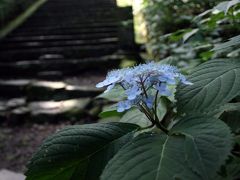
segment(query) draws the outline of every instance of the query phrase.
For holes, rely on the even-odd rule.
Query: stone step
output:
[[[118,27],[119,27],[116,23],[112,24],[103,24],[99,23],[91,26],[92,25],[87,25],[83,27],[79,26],[75,26],[69,27],[71,26],[66,26],[66,24],[62,26],[60,24],[55,26],[49,26],[31,27],[27,26],[25,27],[21,27],[15,31],[13,35],[20,33],[26,34],[40,32],[54,34],[57,32],[67,33],[82,34],[93,34],[113,32],[118,32]],[[10,34],[9,36],[11,36]],[[97,31],[98,30],[100,31]]]
[[[105,21],[110,22],[117,22],[119,21],[118,17],[114,16],[101,16],[97,17],[91,16],[83,16],[75,17],[67,16],[63,17],[59,16],[49,17],[37,17],[29,20],[25,22],[27,26],[28,25],[31,24],[34,26],[51,26],[60,25],[57,23],[57,19],[61,18],[63,20],[60,22],[58,22],[62,25],[66,25],[73,26],[82,25],[82,26],[88,23],[104,23]],[[44,21],[42,24],[41,21]],[[45,18],[45,22],[44,20]]]
[[[16,123],[21,124],[25,122],[56,122],[66,120],[77,120],[83,116],[85,120],[95,112],[99,112],[99,107],[94,106],[93,98],[104,91],[101,89],[96,89],[95,83],[102,81],[105,77],[107,70],[118,67],[124,55],[134,54],[129,44],[134,44],[133,39],[133,27],[130,22],[130,26],[123,28],[121,21],[132,19],[131,9],[127,9],[117,8],[115,0],[49,0],[42,6],[20,26],[0,42],[0,119],[8,123]],[[99,102],[99,106],[105,102]]]
[[[16,80],[0,80],[0,97],[5,98],[19,98],[24,97],[29,101],[34,101],[51,100],[49,99],[56,100],[64,100],[72,98],[89,97],[94,97],[101,93],[103,89],[98,89],[96,88],[92,85],[77,85],[69,83],[62,81],[43,81],[32,79],[18,79]]]
[[[101,28],[112,28],[116,30],[117,27],[118,29],[119,22],[113,21],[115,22],[109,21],[110,22],[104,21],[106,22],[86,23],[80,23],[76,24],[72,27],[68,27],[70,26],[68,24],[62,25],[58,25],[60,24],[53,26],[42,26],[38,27],[30,26],[25,26],[25,24],[21,25],[16,31],[24,30],[28,31],[32,31],[38,29],[41,31],[44,30],[52,30],[65,29],[69,30],[70,29],[81,29],[86,28],[90,29]]]
[[[39,123],[49,122],[52,123],[64,121],[68,120],[72,121],[76,121],[88,113],[88,111],[86,108],[91,102],[91,98],[83,98],[79,99],[74,99],[62,101],[51,101],[33,102],[28,105],[28,107],[30,111],[31,121],[33,121]]]
[[[88,71],[88,69],[97,70],[101,67],[101,70],[108,69],[117,68],[123,58],[122,56],[118,55],[110,56],[106,56],[94,58],[74,59],[65,59],[59,55],[53,55],[49,54],[44,56],[43,56],[38,60],[20,61],[12,63],[0,63],[0,77],[2,78],[6,78],[10,77],[15,78],[24,77],[39,77],[39,73],[49,71],[54,71],[61,72],[61,75],[65,75],[68,76],[72,75],[77,74],[80,72]]]
[[[10,43],[14,43],[33,42],[37,41],[40,42],[57,41],[61,41],[66,40],[64,41],[75,40],[92,40],[104,38],[113,38],[117,37],[117,33],[113,33],[115,32],[111,33],[107,33],[89,34],[71,35],[49,35],[41,36],[43,35],[35,36],[23,36],[9,37],[6,39],[2,40],[2,43],[5,44]]]
[[[26,87],[29,85],[30,81],[31,80],[24,79],[21,79],[17,80],[0,80],[0,96],[6,98],[10,98],[23,97],[26,92]]]
[[[66,83],[59,81],[61,82],[41,81],[32,82],[32,83],[29,87],[28,85],[27,94],[27,100],[30,101],[34,101],[51,100],[49,99],[56,100],[62,100],[74,98],[89,97],[94,97],[98,95],[103,92],[101,89],[98,89],[93,86],[89,86],[79,85],[78,86],[74,85],[70,85]]]
[[[34,123],[55,123],[63,121],[77,121],[83,116],[87,116],[89,108],[86,108],[91,105],[91,98],[86,98],[70,99],[58,101],[50,100],[52,101],[47,101],[29,102],[25,101],[24,104],[14,104],[14,102],[20,101],[20,97],[19,99],[15,99],[5,100],[0,101],[0,111],[1,121],[0,123],[4,123],[10,125],[17,125],[22,124],[27,122]],[[7,106],[11,103],[16,106]]]
[[[89,8],[92,7],[94,8],[98,6],[100,7],[104,7],[104,8],[108,7],[113,8],[111,7],[116,7],[115,4],[111,3],[97,2],[89,2],[85,1],[84,3],[78,2],[75,3],[71,1],[71,2],[67,3],[69,2],[62,3],[58,2],[51,2],[51,0],[49,4],[48,2],[44,7],[46,10],[50,9],[59,8],[57,9],[65,7],[67,9],[71,10],[76,8],[89,7]]]
[[[119,45],[116,43],[110,43],[106,44],[93,45],[83,46],[73,46],[61,47],[39,48],[19,49],[8,51],[0,51],[0,56],[1,62],[9,62],[13,61],[26,60],[37,59],[41,56],[45,54],[60,54],[66,58],[72,58],[97,57],[112,54],[113,54],[119,49]]]
[[[24,180],[26,177],[22,174],[13,172],[5,169],[1,169],[0,172],[0,180]]]
[[[115,38],[105,38],[90,40],[76,40],[78,39],[70,40],[61,40],[55,41],[57,40],[44,42],[40,41],[25,42],[11,43],[11,42],[9,43],[5,42],[4,44],[0,45],[0,51],[9,50],[7,51],[18,49],[23,49],[42,48],[60,47],[77,46],[85,46],[96,45],[100,45],[104,46],[110,44],[114,44],[119,42],[118,38],[114,37]]]
[[[72,0],[69,2],[68,2],[61,0],[52,0],[46,5],[50,5],[48,6],[57,4],[59,5],[64,4],[64,5],[68,4],[71,5],[73,3],[84,5],[92,4],[101,3],[102,5],[109,4],[116,4],[116,1],[114,0],[90,0],[86,1]]]
[[[83,19],[87,17],[89,18],[87,19],[93,19],[110,18],[117,17],[116,11],[115,7],[114,9],[109,9],[93,10],[89,9],[88,11],[62,11],[62,14],[61,11],[57,11],[53,12],[52,11],[44,13],[37,13],[32,16],[31,19],[39,19],[48,18],[55,19],[59,17],[64,18],[68,18],[72,17],[76,18]]]
[[[85,19],[72,18],[68,19],[65,21],[60,21],[60,22],[53,18],[51,18],[45,19],[47,18],[39,19],[30,19],[24,23],[27,25],[38,27],[45,26],[49,26],[62,25],[66,24],[70,26],[83,25],[89,23],[99,23],[110,22],[114,22],[119,21],[118,18],[114,17],[107,18],[93,19],[88,19],[88,17],[84,18]]]
[[[76,9],[75,11],[70,11],[66,9],[66,10],[55,9],[51,11],[46,11],[39,9],[37,13],[36,13],[30,18],[35,18],[50,17],[54,16],[57,17],[72,16],[87,17],[85,16],[98,17],[107,16],[111,16],[116,14],[116,8],[105,8],[107,9],[102,8],[98,9],[94,8],[95,9],[91,8],[84,11],[80,11]]]
[[[51,29],[39,30],[35,28],[28,31],[25,31],[20,29],[19,31],[15,31],[13,35],[12,36],[30,36],[43,35],[41,36],[48,35],[78,35],[93,34],[93,35],[101,33],[109,33],[110,37],[111,35],[111,33],[115,33],[117,32],[117,28],[107,28],[109,27],[103,28],[85,28],[87,29],[81,28],[71,28],[73,27],[66,29],[63,28],[62,30],[61,28],[57,29]]]

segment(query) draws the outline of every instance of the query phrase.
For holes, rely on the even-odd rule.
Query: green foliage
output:
[[[112,104],[114,105],[111,105],[104,107],[102,111],[99,115],[100,118],[106,118],[115,116],[119,116],[121,114],[119,113],[118,113],[116,109],[117,109],[117,104]]]
[[[213,8],[219,10],[219,11],[223,11],[226,15],[228,13],[229,9],[239,3],[240,3],[240,1],[238,0],[233,0],[229,1],[225,1],[220,3],[216,6]]]
[[[93,180],[98,178],[105,165],[118,150],[122,146],[132,138],[132,132],[139,128],[137,125],[122,123],[109,123],[105,124],[75,125],[64,129],[47,139],[34,156],[29,165],[29,169],[27,173],[27,180],[51,180],[56,179],[60,180],[75,179],[80,179]]]
[[[124,94],[124,92],[120,86],[116,86],[116,88],[115,86],[113,90],[112,88],[112,90],[105,93],[100,94],[98,97],[99,98],[108,99],[106,100],[113,101],[117,101],[121,100],[125,97],[127,96]]]
[[[239,48],[240,46],[240,35],[236,36],[231,38],[226,42],[218,44],[217,43],[213,49],[213,51],[215,51],[219,53],[227,52],[231,51],[235,48]]]
[[[216,172],[227,157],[229,153],[231,145],[230,141],[231,137],[229,129],[224,123],[217,119],[198,116],[181,119],[171,130],[169,136],[150,133],[143,134],[139,136],[122,148],[107,165],[100,179],[107,180],[113,179],[117,180],[155,179],[158,180],[165,179],[163,180],[180,179],[205,180],[212,179],[215,175]]]
[[[193,73],[189,76],[189,80],[194,84],[191,86],[183,86],[183,85],[179,87],[177,92],[178,110],[182,112],[191,113],[197,112],[212,113],[223,105],[230,101],[238,95],[240,94],[240,63],[238,59],[234,60],[225,59],[221,60],[216,60],[207,62],[202,64],[193,70]]]
[[[143,13],[144,13],[148,31],[148,50],[155,59],[160,60],[170,57],[174,57],[178,61],[177,65],[181,67],[182,62],[192,65],[193,60],[202,62],[219,57],[240,57],[238,44],[234,45],[234,41],[237,43],[237,35],[239,35],[239,30],[240,15],[239,10],[240,6],[238,0],[226,1],[223,2],[219,1],[195,1],[191,0],[186,3],[180,0],[176,1],[162,1],[148,0],[145,4],[146,7]],[[225,50],[214,53],[210,50],[215,46],[214,50],[222,47],[221,43],[235,36],[235,38],[231,39],[229,43],[222,45],[230,47]],[[178,24],[179,21],[186,22],[182,24]],[[229,49],[232,53],[229,55]],[[236,51],[232,52],[233,48]],[[163,13],[168,11],[170,13]],[[196,14],[200,14],[197,17]],[[168,28],[173,27],[174,29]]]
[[[131,110],[130,110],[124,114],[120,120],[120,122],[131,123],[139,125],[141,127],[146,127],[151,125],[151,121],[150,123],[149,121],[145,115],[146,114],[144,114],[137,109],[133,109]]]

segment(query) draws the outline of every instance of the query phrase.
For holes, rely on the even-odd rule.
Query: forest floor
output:
[[[55,132],[70,124],[67,122],[56,124],[41,124],[43,125],[36,124],[26,125],[15,127],[3,127],[5,126],[0,127],[0,169],[8,169],[13,171],[22,173],[26,171],[26,165],[31,158],[33,154],[41,144],[44,139]]]

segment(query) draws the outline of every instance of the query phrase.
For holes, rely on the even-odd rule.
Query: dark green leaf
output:
[[[192,29],[191,31],[185,34],[184,34],[183,38],[183,42],[185,42],[199,31],[199,29]]]
[[[66,180],[70,179],[75,180],[75,179],[82,180],[98,180],[103,168],[108,161],[119,149],[123,145],[131,139],[133,134],[131,133],[139,127],[136,125],[124,123],[110,123],[102,124],[79,125],[68,127],[60,131],[47,139],[33,157],[28,167],[27,176],[27,180]]]
[[[233,156],[233,158],[232,156],[226,165],[225,168],[225,172],[223,173],[222,174],[220,178],[219,176],[217,180],[235,180],[239,179],[240,175],[240,158],[238,157]]]
[[[141,112],[137,109],[133,109],[126,112],[126,113],[120,120],[120,122],[123,122],[136,124],[142,127],[146,127],[150,125],[151,125],[151,123],[147,118],[145,114]]]
[[[97,98],[101,98],[106,99],[110,101],[119,101],[127,97],[126,96],[124,93],[124,91],[122,87],[120,86],[115,86],[113,89],[107,92],[103,93],[98,96],[97,97]]]
[[[156,134],[146,133],[138,136],[120,150],[107,165],[103,172],[101,179],[106,180],[167,180],[179,179],[184,180],[207,180],[213,178],[216,174],[216,172],[224,162],[230,153],[231,147],[231,134],[229,128],[221,121],[217,119],[199,116],[192,116],[180,120],[172,129],[169,136],[161,134]]]
[[[236,135],[238,136],[235,136],[235,140],[236,144],[240,145],[240,135]]]
[[[223,114],[220,118],[231,128],[232,132],[237,133],[239,133],[240,131],[240,111],[237,111],[233,112],[227,112]]]
[[[230,50],[234,47],[236,47],[240,46],[240,35],[233,37],[230,39],[229,40],[229,41],[215,45],[215,48],[214,46],[213,51],[221,52],[225,52]]]
[[[215,7],[213,8],[218,10],[221,11],[223,11],[226,15],[227,13],[231,7],[235,6],[236,4],[240,3],[240,0],[233,0],[229,1],[225,1],[220,3]]]
[[[118,112],[117,111],[117,104],[113,104],[115,105],[112,105],[104,107],[103,111],[99,114],[99,117],[104,118],[112,117],[116,116],[120,116],[123,114]]]
[[[209,60],[210,59],[211,59],[214,53],[211,51],[208,51],[200,53],[200,57],[205,61]]]
[[[234,60],[226,59],[221,60],[213,60],[202,64],[193,70],[193,72],[188,79],[194,84],[192,85],[179,85],[176,95],[177,101],[178,111],[183,112],[190,113],[197,112],[212,113],[214,110],[219,108],[227,103],[235,97],[240,94],[240,62],[238,59]]]

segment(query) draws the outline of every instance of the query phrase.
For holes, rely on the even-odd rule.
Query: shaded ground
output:
[[[70,124],[66,122],[65,123],[55,124],[47,124],[39,125],[35,124],[27,125],[16,127],[0,127],[0,169],[7,169],[12,170],[18,172],[23,172],[27,169],[26,168],[25,166],[33,154],[46,137],[52,134],[58,130],[61,129],[66,126]]]

